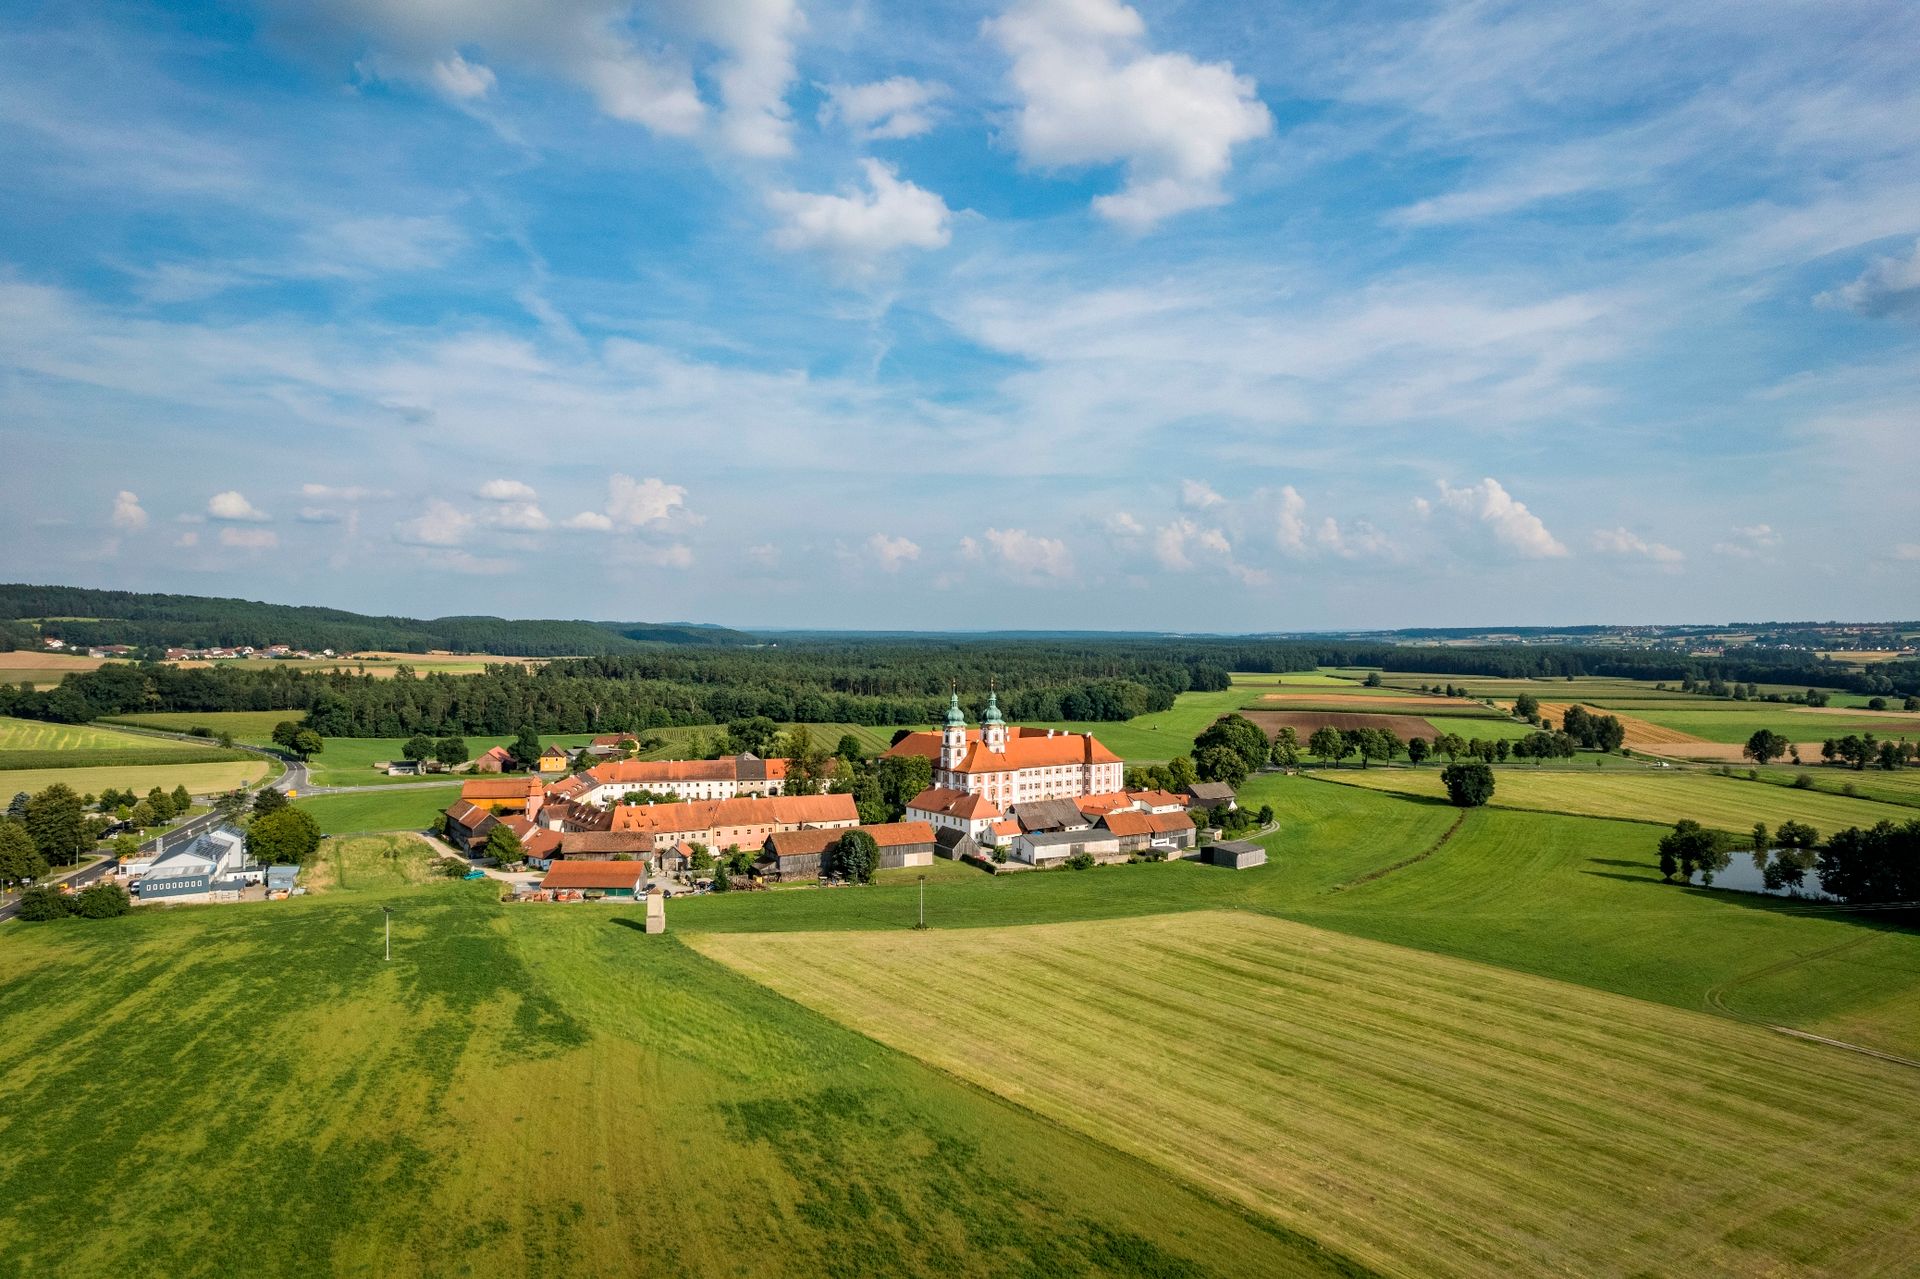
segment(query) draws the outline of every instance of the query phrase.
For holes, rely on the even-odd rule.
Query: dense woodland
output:
[[[400,666],[391,680],[344,672],[316,673],[273,663],[236,663],[201,670],[116,662],[45,689],[0,684],[0,714],[69,722],[140,711],[302,710],[325,737],[387,737],[429,733],[508,734],[530,724],[543,732],[611,731],[725,723],[755,715],[786,722],[898,725],[933,721],[956,688],[971,718],[980,715],[989,687],[998,687],[1003,711],[1014,721],[1117,721],[1170,707],[1179,692],[1227,688],[1229,671],[1282,672],[1325,666],[1374,666],[1389,671],[1552,679],[1589,675],[1661,680],[1730,696],[1760,696],[1758,684],[1839,687],[1892,695],[1920,693],[1920,663],[1890,663],[1863,674],[1814,658],[1768,652],[1701,660],[1653,652],[1561,646],[1416,647],[1376,643],[1194,638],[1033,639],[800,637],[761,646],[629,644],[633,651],[557,660],[535,669],[503,663],[478,676],[420,675]],[[503,627],[592,627],[590,623],[501,623]]]
[[[95,590],[68,587],[0,584],[0,650],[37,647],[43,637],[55,637],[75,645],[129,644],[138,648],[267,646],[278,642],[312,650],[425,652],[439,650],[533,657],[549,657],[639,651],[649,644],[727,644],[747,641],[741,632],[699,626],[554,620],[515,620],[484,616],[460,616],[426,620],[221,598]]]

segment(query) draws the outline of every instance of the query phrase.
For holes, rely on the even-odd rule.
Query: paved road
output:
[[[71,883],[77,890],[99,879],[111,872],[117,865],[117,858],[109,857],[92,866],[55,880],[48,880],[49,884],[60,882]],[[16,900],[0,906],[0,922],[4,922],[14,917],[19,908],[19,902]]]

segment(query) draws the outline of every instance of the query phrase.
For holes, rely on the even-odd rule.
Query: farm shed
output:
[[[1104,830],[1023,833],[1015,838],[1012,845],[1013,856],[1030,865],[1040,867],[1057,865],[1083,852],[1092,856],[1098,861],[1113,861],[1123,858],[1118,838]]]
[[[1017,803],[1009,807],[1022,832],[1031,832],[1085,830],[1091,823],[1072,799],[1052,799]]]
[[[645,892],[647,873],[646,862],[613,862],[559,861],[553,864],[541,881],[541,888],[546,891],[594,891],[613,898],[631,898]]]
[[[1224,804],[1231,808],[1237,807],[1235,792],[1231,786],[1222,782],[1196,782],[1185,788],[1191,807],[1214,808]]]
[[[1219,841],[1202,849],[1202,857],[1208,864],[1234,869],[1244,869],[1264,865],[1267,860],[1266,852],[1261,846],[1247,841]]]
[[[266,886],[269,892],[290,892],[295,886],[299,868],[295,866],[281,865],[272,865],[267,868],[266,877]]]
[[[1193,847],[1196,835],[1194,821],[1183,811],[1162,813],[1126,810],[1105,815],[1101,820],[1101,827],[1117,839],[1120,852],[1124,854],[1157,848],[1177,857]]]

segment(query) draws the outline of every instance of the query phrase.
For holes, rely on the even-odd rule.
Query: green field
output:
[[[1382,777],[1437,779],[1437,769],[1346,769],[1337,779],[1260,774],[1240,797],[1277,810],[1268,866],[1236,873],[1185,862],[991,876],[944,861],[925,873],[929,934],[913,933],[920,871],[887,872],[876,887],[674,898],[667,939],[643,936],[634,906],[503,906],[495,884],[427,880],[425,841],[330,840],[297,901],[143,911],[126,920],[0,926],[0,1220],[21,1273],[1267,1274],[1313,1273],[1356,1258],[1402,1273],[1896,1273],[1911,1257],[1919,1157],[1910,1071],[1763,1029],[1780,1024],[1920,1060],[1920,934],[1888,917],[1658,882],[1654,824],[1501,808],[1471,811],[1371,788]],[[1737,807],[1743,831],[1769,802],[1823,829],[1892,807],[1692,772],[1652,773],[1615,758],[1605,768],[1499,769],[1501,803],[1536,785],[1593,805]],[[190,1162],[205,1184],[255,1186],[278,1210],[247,1217],[244,1245],[218,1214],[154,1214],[126,1191]],[[329,830],[419,829],[458,791],[453,784],[303,800]],[[800,1001],[842,999],[849,1029],[689,950],[689,944],[731,956],[828,954],[822,962],[757,960]],[[229,1089],[130,1092],[120,1082],[188,1056]],[[884,1047],[899,1016],[929,1019],[904,1054]],[[396,906],[394,964],[379,961],[379,905]]]
[[[1496,769],[1495,806],[1670,824],[1687,817],[1713,828],[1744,834],[1761,820],[1773,827],[1786,820],[1807,821],[1824,834],[1849,826],[1869,826],[1880,820],[1904,821],[1912,815],[1892,805],[1814,791],[1783,788],[1704,772],[1652,770],[1628,765],[1601,770],[1569,768],[1551,770],[1517,766]],[[1446,794],[1437,769],[1317,770],[1313,778],[1439,800]]]
[[[1139,920],[921,934],[706,934],[694,944],[783,994],[932,1065],[1209,1188],[1382,1271],[1429,1275],[1761,1273],[1791,1261],[1837,1274],[1888,1270],[1906,1264],[1920,1217],[1920,1150],[1909,1139],[1920,1110],[1907,1070],[1858,1056],[1840,1056],[1754,1028],[1253,915],[1192,913]],[[1804,1186],[1826,1191],[1817,1230],[1802,1212]]]
[[[1849,734],[1871,732],[1882,738],[1920,737],[1920,716],[1879,713],[1834,713],[1824,710],[1747,703],[1727,703],[1713,709],[1682,709],[1648,708],[1634,712],[1642,719],[1714,742],[1743,744],[1754,732],[1765,728],[1780,733],[1793,742],[1816,742]]]
[[[296,799],[296,805],[311,812],[324,835],[364,832],[425,830],[430,827],[435,815],[448,807],[460,796],[460,782],[333,795]]]
[[[775,995],[667,938],[645,937],[631,908],[502,908],[490,883],[360,887],[350,869],[347,888],[285,902],[177,908],[108,921],[8,927],[0,942],[0,1212],[10,1270],[18,1274],[367,1275],[1044,1275],[1209,1276],[1358,1274],[1318,1247],[1109,1148],[957,1082]],[[191,1166],[194,1185],[244,1187],[273,1209],[236,1217],[185,1203],[161,1212],[129,1187],[165,1185]],[[163,1062],[184,1062],[220,1087],[131,1088]],[[394,960],[383,963],[380,906],[394,906]]]
[[[268,773],[269,761],[255,757],[233,762],[178,764],[143,764],[116,766],[0,770],[0,794],[9,795],[22,791],[33,793],[59,782],[82,794],[98,794],[109,788],[126,789],[142,794],[157,786],[170,791],[183,784],[193,794],[209,794],[258,781]]]
[[[187,764],[243,761],[248,758],[244,753],[220,749],[210,743],[204,746],[89,724],[67,725],[0,717],[0,771],[82,768],[129,768],[152,764]]]
[[[235,741],[257,745],[270,744],[272,730],[279,722],[302,719],[304,711],[229,711],[225,712],[154,712],[112,717],[103,722],[129,725],[182,733],[204,727],[216,736],[222,732],[229,733]]]
[[[1251,694],[1247,688],[1238,686],[1221,691],[1178,694],[1175,705],[1167,711],[1153,712],[1122,722],[1067,721],[1028,723],[1029,727],[1091,733],[1106,747],[1130,763],[1163,761],[1191,751],[1194,738],[1221,716],[1257,702],[1257,694]]]

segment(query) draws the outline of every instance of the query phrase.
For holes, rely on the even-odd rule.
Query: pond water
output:
[[[1762,872],[1749,852],[1732,853],[1727,868],[1714,874],[1712,888],[1815,901],[1839,901],[1838,897],[1823,890],[1817,870],[1808,869],[1798,889],[1782,888],[1774,891],[1766,888]],[[1702,877],[1697,871],[1690,882],[1697,886],[1701,885]]]

